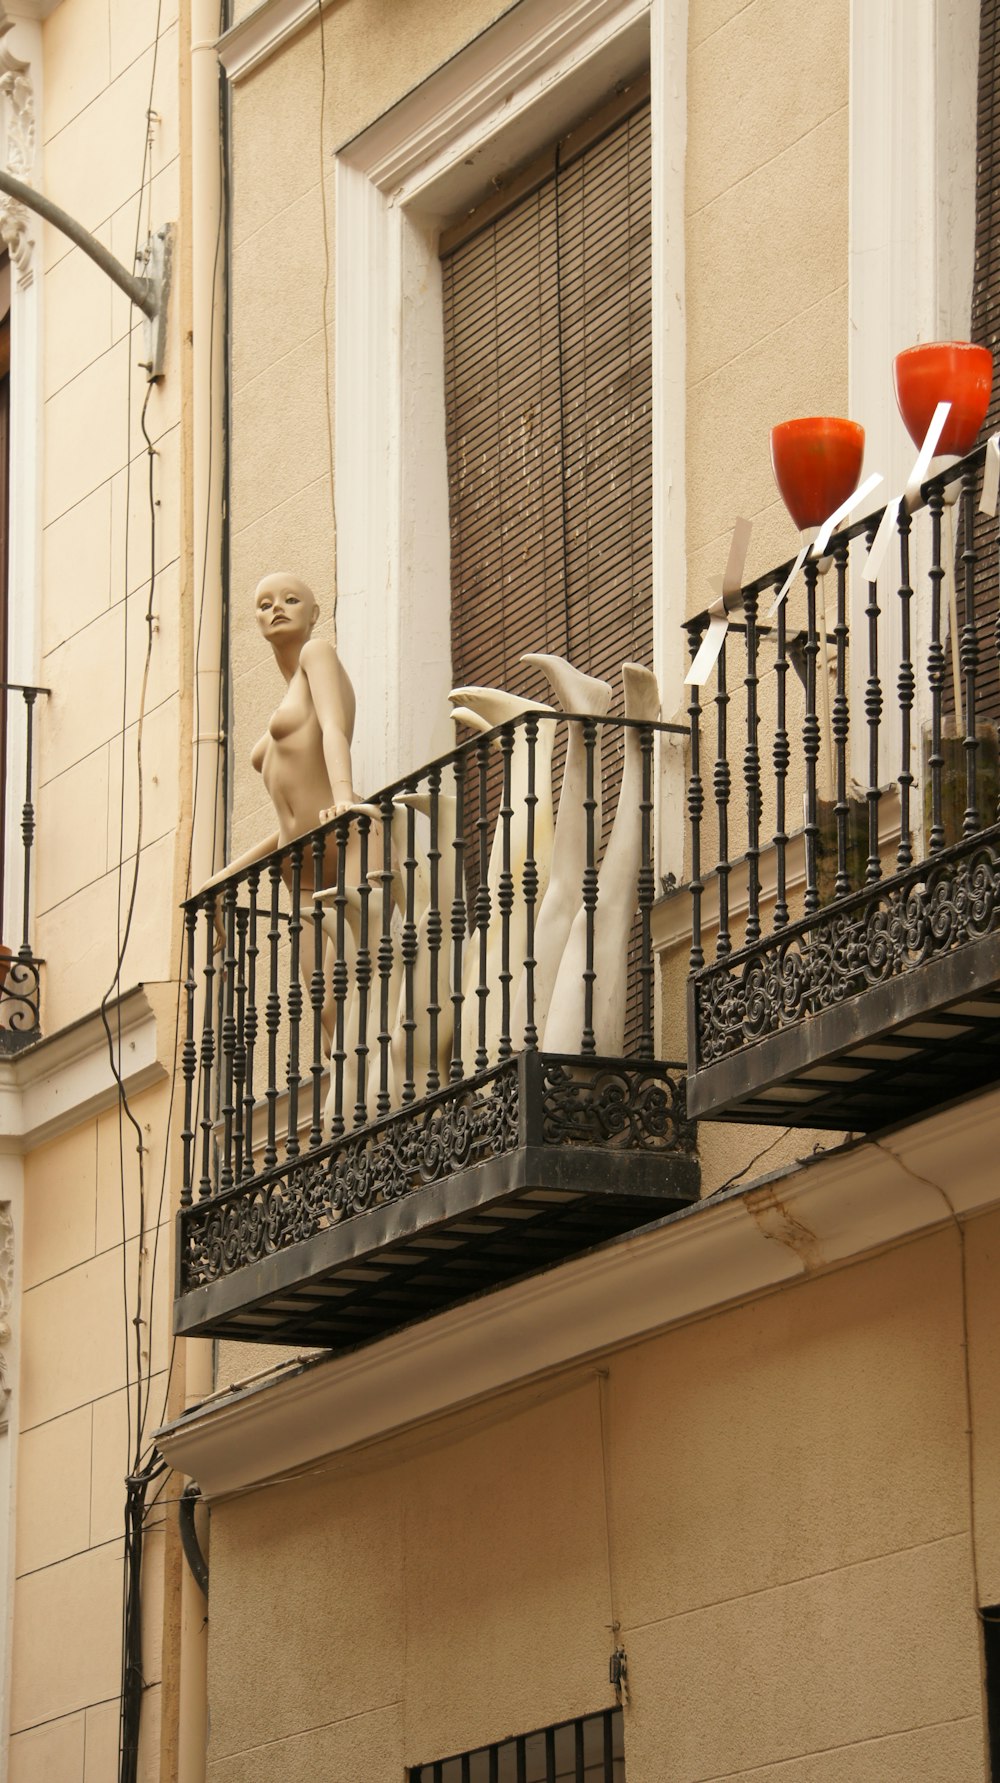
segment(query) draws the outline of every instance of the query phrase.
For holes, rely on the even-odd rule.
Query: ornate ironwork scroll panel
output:
[[[708,1066],[744,1046],[788,1028],[821,1011],[840,1006],[869,989],[917,970],[920,966],[1000,930],[1000,824],[904,872],[829,906],[820,916],[802,921],[703,969],[694,976],[695,1028],[698,1067]]]
[[[206,1286],[374,1208],[389,1206],[415,1191],[536,1142],[547,1147],[581,1147],[651,1154],[694,1153],[695,1132],[686,1118],[683,1079],[677,1066],[520,1054],[501,1065],[371,1125],[286,1162],[215,1197],[209,1197],[181,1210],[180,1293]]]

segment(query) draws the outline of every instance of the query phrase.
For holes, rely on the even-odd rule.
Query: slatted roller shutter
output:
[[[623,712],[620,667],[627,660],[653,664],[652,574],[650,105],[648,75],[523,170],[442,240],[447,436],[451,533],[453,683],[498,686],[548,701],[552,693],[541,676],[519,660],[526,650],[556,653],[613,684],[612,713]],[[638,1037],[638,927],[630,951],[626,1052]],[[605,752],[604,811],[606,841],[621,778],[613,745]],[[496,763],[488,800],[493,823],[500,800]]]
[[[523,650],[553,651],[615,683],[616,711],[622,710],[618,670],[623,659],[652,664],[651,523],[650,117],[647,80],[554,147],[443,240],[447,438],[452,546],[452,641],[454,681],[502,686],[546,698],[546,685],[518,661]]]

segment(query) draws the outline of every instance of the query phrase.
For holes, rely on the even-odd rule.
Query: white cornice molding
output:
[[[684,1321],[805,1279],[1000,1204],[1000,1183],[995,1160],[999,1089],[939,1112],[918,1123],[807,1160],[750,1187],[685,1210],[659,1224],[343,1357],[302,1360],[220,1394],[159,1433],[158,1443],[171,1465],[198,1480],[206,1497],[217,1498],[245,1490]]]
[[[220,61],[230,81],[237,82],[257,67],[306,25],[317,13],[316,0],[264,0],[261,4],[222,34],[217,46]],[[324,10],[333,0],[323,0]]]
[[[111,1070],[106,1033],[98,1011],[16,1056],[0,1061],[0,1153],[24,1153],[117,1102],[118,1090]],[[127,1092],[138,1092],[167,1076],[167,1069],[158,1052],[158,1018],[143,986],[139,986],[108,1006],[108,1016],[115,1038],[121,1040],[120,1070]]]

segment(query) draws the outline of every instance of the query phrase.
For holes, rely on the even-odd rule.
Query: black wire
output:
[[[793,1129],[786,1127],[767,1145],[752,1158],[742,1169],[735,1173],[717,1189],[713,1191],[713,1195],[721,1194],[733,1186],[749,1173],[759,1161],[775,1148]]]

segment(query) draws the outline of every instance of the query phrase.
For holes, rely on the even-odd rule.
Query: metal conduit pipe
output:
[[[194,717],[191,887],[198,888],[220,863],[224,836],[223,816],[222,653],[223,627],[222,547],[224,421],[224,304],[225,262],[222,216],[220,70],[216,47],[220,23],[219,0],[191,0],[191,280],[193,436],[193,648]],[[187,1566],[182,1572],[179,1673],[178,1783],[204,1783],[207,1757],[207,1627],[205,1598]],[[185,1406],[201,1403],[213,1388],[213,1345],[195,1339],[184,1344]]]

